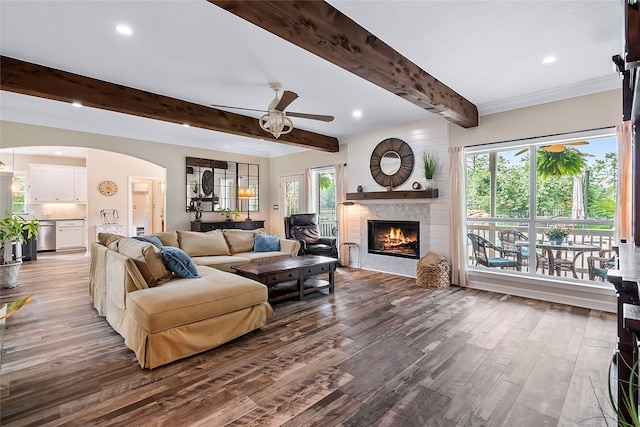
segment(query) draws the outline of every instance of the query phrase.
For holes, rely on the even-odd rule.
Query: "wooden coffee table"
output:
[[[273,302],[296,297],[303,301],[304,295],[327,288],[330,294],[334,292],[334,273],[338,260],[334,258],[310,255],[305,255],[281,260],[252,263],[230,267],[240,275],[257,281],[269,287],[269,302]],[[313,277],[322,274],[329,274],[328,280],[317,279]]]

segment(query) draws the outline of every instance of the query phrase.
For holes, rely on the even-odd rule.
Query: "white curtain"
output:
[[[465,185],[465,171],[466,167],[464,151],[464,147],[454,147],[449,149],[450,155],[450,208],[449,212],[450,234],[451,260],[451,282],[460,286],[467,286],[468,279],[467,262],[467,238],[465,233],[466,227],[466,208]]]
[[[313,172],[312,169],[306,169],[305,172],[305,200],[301,202],[301,209],[302,209],[301,213],[311,213],[316,212],[316,208],[312,205],[313,201],[313,181],[312,176]]]
[[[341,249],[340,244],[348,241],[348,223],[346,209],[348,208],[343,204],[346,200],[347,180],[346,164],[335,164],[335,180],[336,202],[336,209],[338,228],[337,244],[340,249],[339,254],[340,265],[347,266],[348,264],[349,252],[346,246]]]
[[[632,150],[632,138],[633,126],[632,122],[628,121],[616,126],[617,140],[618,166],[618,187],[614,226],[614,238],[618,243],[621,239],[627,239],[630,243],[633,237],[632,226],[633,219],[632,198],[633,189]]]

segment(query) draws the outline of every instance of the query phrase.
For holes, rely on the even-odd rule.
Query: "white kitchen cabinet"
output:
[[[56,250],[77,249],[86,248],[85,227],[85,220],[63,220],[61,221],[56,221]]]
[[[87,172],[86,168],[77,168],[74,173],[75,177],[75,199],[77,203],[87,203]]]
[[[30,165],[30,175],[28,184],[31,203],[86,203],[87,198],[86,167],[80,167],[36,164]]]

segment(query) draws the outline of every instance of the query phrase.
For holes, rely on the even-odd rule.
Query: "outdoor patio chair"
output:
[[[592,256],[587,257],[589,280],[595,281],[600,279],[603,281],[607,281],[607,270],[616,268],[615,252],[611,249],[605,249],[600,251],[598,257]]]
[[[511,229],[499,231],[497,234],[502,246],[505,256],[513,256],[520,260],[520,265],[523,266],[529,265],[529,246],[520,246],[515,244],[516,241],[528,241],[529,239],[526,235],[519,231]],[[549,259],[536,251],[536,267],[544,272],[545,268],[548,268]]]
[[[492,268],[496,267],[501,268],[512,267],[520,270],[520,266],[516,260],[505,258],[505,250],[502,248],[493,244],[489,241],[478,235],[473,233],[468,233],[468,237],[472,244],[476,265],[481,265]],[[501,255],[498,257],[488,257],[488,249],[492,249],[495,253]]]

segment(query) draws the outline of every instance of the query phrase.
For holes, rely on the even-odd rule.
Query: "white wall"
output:
[[[415,161],[413,172],[407,181],[394,190],[412,190],[412,183],[416,181],[424,184],[425,180],[420,162],[424,149],[435,152],[439,158],[439,168],[434,178],[440,196],[435,199],[429,199],[362,201],[347,207],[349,241],[357,243],[361,246],[361,264],[363,268],[378,270],[415,277],[417,260],[399,258],[367,253],[367,219],[406,220],[420,221],[420,257],[432,250],[448,258],[450,257],[448,210],[448,164],[447,122],[439,117],[433,117],[428,119],[354,135],[341,139],[348,145],[348,192],[356,192],[356,188],[361,184],[365,192],[387,190],[373,180],[370,170],[370,156],[377,144],[387,138],[398,138],[406,142],[413,150]]]
[[[454,124],[449,124],[449,146],[469,146],[495,142],[507,141],[567,133],[614,126],[622,122],[622,90],[613,90],[569,99],[480,117],[478,127],[465,129]]]
[[[268,159],[264,158],[190,147],[104,135],[3,121],[0,124],[2,148],[37,146],[70,146],[91,148],[124,154],[150,162],[166,169],[166,192],[167,196],[166,213],[166,229],[190,229],[190,223],[194,218],[194,214],[186,211],[186,156],[258,164],[260,168],[260,211],[250,214],[254,220],[269,220],[266,200],[270,200],[269,185],[270,168]],[[219,215],[212,212],[204,212],[203,220],[220,220]],[[112,172],[117,174],[116,166],[105,163],[106,168],[112,168]],[[127,187],[127,182],[117,182],[120,187]],[[92,170],[88,168],[88,175],[91,176]],[[95,185],[94,179],[89,185]]]
[[[128,182],[130,177],[145,177],[165,181],[166,177],[166,169],[161,166],[123,154],[90,148],[87,152],[87,168],[88,172],[87,183],[88,194],[87,207],[88,234],[89,242],[93,241],[96,235],[96,225],[103,223],[99,212],[104,209],[117,209],[121,224],[132,226],[128,224],[129,216],[129,195]],[[101,195],[98,189],[100,183],[106,180],[114,181],[118,186],[118,192],[112,196]],[[126,231],[131,231],[129,226]]]

